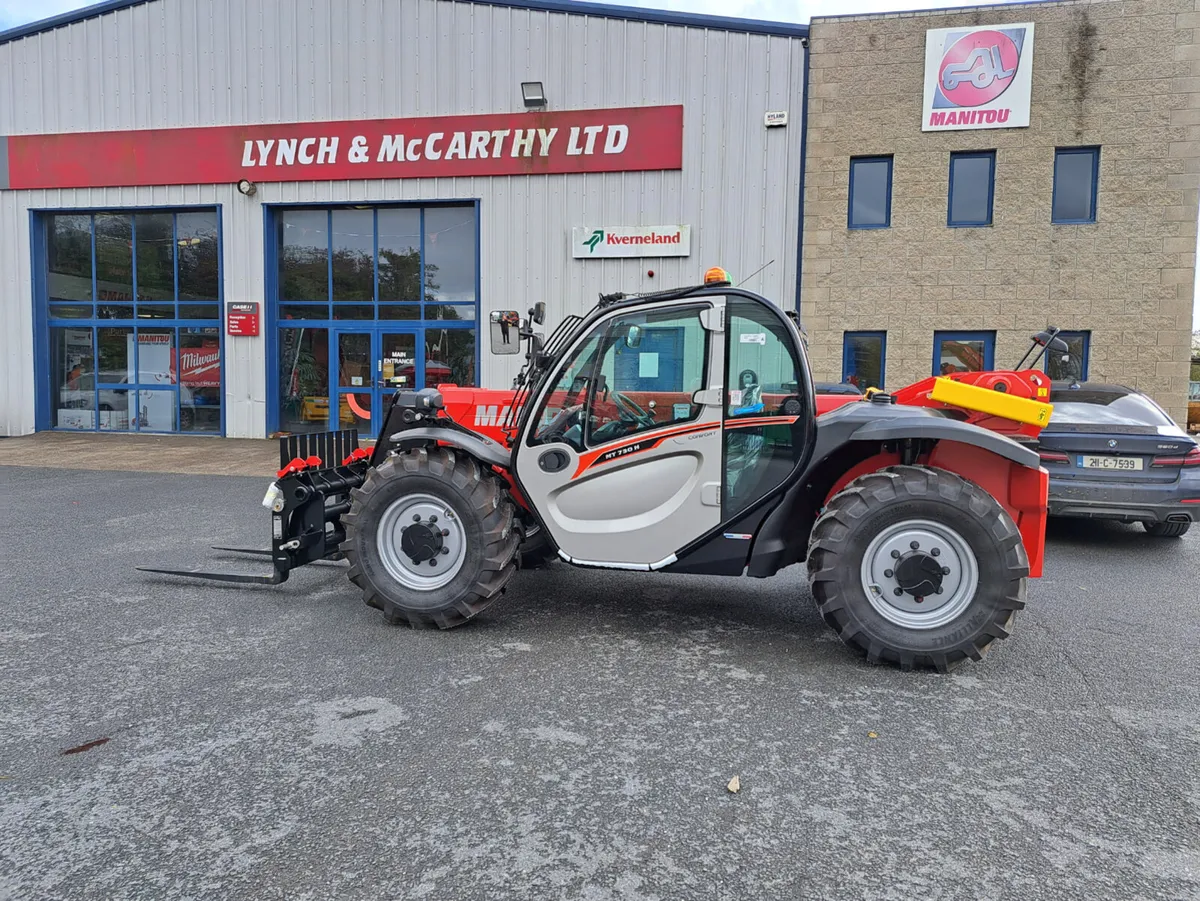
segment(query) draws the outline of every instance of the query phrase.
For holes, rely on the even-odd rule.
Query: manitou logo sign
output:
[[[509,405],[476,405],[476,409],[474,421],[474,427],[492,427],[497,428],[502,426],[508,421],[511,409]],[[516,411],[519,415],[520,408]]]
[[[927,31],[923,119],[922,128],[926,131],[1024,127],[1029,125],[1032,73],[1034,24],[1026,23],[971,29],[939,29]]]
[[[634,227],[578,227],[573,229],[572,236],[573,256],[577,258],[652,257],[681,257],[690,255],[690,225],[674,226]]]

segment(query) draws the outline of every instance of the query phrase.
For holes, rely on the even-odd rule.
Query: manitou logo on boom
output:
[[[510,405],[505,405],[501,407],[497,405],[477,405],[474,421],[475,427],[499,427],[508,421],[510,413]]]

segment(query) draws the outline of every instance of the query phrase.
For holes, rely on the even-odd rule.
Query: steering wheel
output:
[[[611,396],[616,403],[621,419],[627,422],[633,422],[644,427],[651,427],[657,424],[654,417],[625,395],[613,389]]]
[[[546,426],[539,436],[542,440],[555,441],[561,441],[570,429],[581,422],[582,416],[583,404],[579,403],[562,408]]]

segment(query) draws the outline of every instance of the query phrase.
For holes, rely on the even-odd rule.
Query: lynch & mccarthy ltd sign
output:
[[[0,137],[0,189],[32,189],[236,183],[243,179],[264,182],[527,175],[681,169],[682,163],[683,106],[664,106],[546,112],[141,130]]]

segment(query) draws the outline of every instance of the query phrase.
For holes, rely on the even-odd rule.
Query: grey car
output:
[[[1200,447],[1149,397],[1126,386],[1088,383],[1054,383],[1050,400],[1055,407],[1049,424],[1039,437],[1038,448],[1043,465],[1050,474],[1049,511],[1052,516],[1093,518],[1142,523],[1148,533],[1161,537],[1181,537],[1200,516]]]

